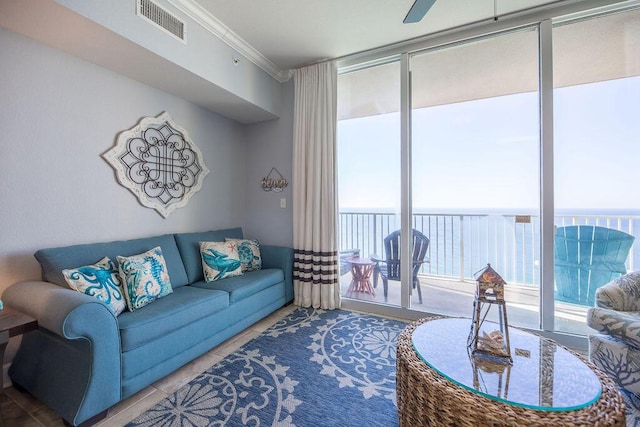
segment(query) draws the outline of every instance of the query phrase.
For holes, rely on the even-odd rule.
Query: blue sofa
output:
[[[293,300],[292,270],[293,250],[285,247],[260,245],[263,269],[208,283],[204,281],[199,246],[199,241],[222,241],[226,238],[242,238],[242,230],[237,228],[197,233],[170,234],[133,240],[81,245],[40,250],[34,255],[41,265],[43,281],[23,281],[10,286],[1,297],[6,304],[38,319],[39,329],[25,335],[9,372],[13,385],[25,390],[50,407],[72,425],[89,425],[106,416],[108,408],[165,376]],[[61,270],[91,264],[106,256],[115,260],[117,255],[128,256],[141,253],[160,245],[174,292],[132,312],[126,311],[116,317],[99,299],[69,289]]]

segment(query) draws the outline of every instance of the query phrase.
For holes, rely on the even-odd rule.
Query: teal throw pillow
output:
[[[116,316],[123,312],[126,307],[121,281],[119,276],[119,272],[112,260],[106,257],[92,265],[84,266],[72,269],[64,269],[62,273],[66,281],[73,290],[92,296],[105,303],[114,314]]]
[[[241,264],[238,253],[236,244],[229,242],[200,242],[200,249],[202,260],[204,276],[206,281],[210,282],[242,274]]]
[[[168,273],[167,267],[160,246],[141,254],[127,257],[119,256],[117,258],[119,265],[120,276],[122,280],[127,304],[130,311],[138,309],[156,300],[173,292]]]
[[[262,263],[259,243],[257,240],[245,239],[240,239],[226,238],[225,242],[232,242],[236,244],[240,262],[241,262],[241,268],[243,272],[260,270],[262,267]]]

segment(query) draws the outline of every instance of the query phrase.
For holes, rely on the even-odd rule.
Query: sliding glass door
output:
[[[398,286],[386,286],[387,295],[377,268],[385,257],[384,238],[393,231],[400,228],[400,203],[401,199],[400,162],[401,145],[400,136],[400,61],[392,59],[383,63],[340,75],[338,81],[338,183],[339,205],[339,238],[341,254],[340,279],[343,297],[394,305],[400,305],[400,290]],[[354,262],[352,257],[357,255],[360,259]]]
[[[593,333],[586,325],[586,311],[594,302],[595,290],[625,272],[640,268],[640,240],[636,236],[640,227],[640,192],[635,188],[640,176],[637,160],[640,156],[640,47],[640,9],[555,26],[553,32],[554,113],[555,251],[555,327],[557,331],[582,334]]]
[[[424,264],[420,272],[423,299],[422,310],[459,316],[471,316],[475,288],[474,273],[489,264],[507,281],[506,297],[511,324],[539,328],[540,245],[539,240],[539,156],[538,33],[535,27],[414,54],[411,59],[412,93],[412,143],[411,147],[413,227],[429,237],[429,262]]]
[[[572,345],[586,345],[585,335],[591,332],[586,325],[587,309],[594,304],[595,290],[615,277],[640,267],[640,192],[633,189],[640,176],[634,162],[639,156],[640,64],[640,10],[636,9],[564,16],[489,34],[467,34],[461,39],[445,36],[410,52],[341,70],[338,92],[339,118],[338,130],[340,243],[343,295],[349,298],[399,306],[403,309],[470,317],[475,286],[474,273],[489,264],[505,279],[510,324],[543,331]],[[402,236],[423,236],[430,241],[424,253],[415,255],[416,274],[405,274],[401,282],[387,273],[387,287],[367,268],[389,258],[383,240],[401,228],[401,218],[406,226]],[[347,259],[356,252],[363,261],[357,268]],[[368,270],[371,288],[349,286],[366,282]],[[405,257],[405,271],[409,271],[413,261]]]

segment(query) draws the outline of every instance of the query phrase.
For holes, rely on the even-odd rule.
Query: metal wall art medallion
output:
[[[204,162],[200,151],[191,140],[184,129],[176,125],[167,112],[165,112],[156,117],[145,117],[134,127],[119,134],[115,146],[103,154],[103,158],[115,169],[119,183],[134,193],[142,205],[154,209],[165,218],[175,209],[186,205],[195,192],[200,189],[204,178],[209,172]]]

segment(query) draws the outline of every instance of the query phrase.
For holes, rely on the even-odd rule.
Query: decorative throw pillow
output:
[[[112,260],[106,257],[92,265],[84,266],[72,269],[66,269],[62,271],[63,276],[71,288],[79,292],[92,296],[105,303],[114,314],[116,316],[125,310],[126,306],[123,294],[123,290],[118,270]]]
[[[243,272],[259,270],[261,269],[262,265],[259,242],[257,240],[225,238],[225,242],[233,242],[237,244],[237,250],[241,264],[241,268]]]
[[[141,254],[127,257],[119,256],[117,258],[119,265],[120,276],[122,280],[127,304],[130,311],[138,309],[156,300],[173,292],[168,273],[167,267],[160,246]]]
[[[238,253],[236,244],[232,242],[200,242],[200,249],[202,260],[204,276],[207,282],[219,280],[228,277],[236,276],[242,274],[241,264]]]

